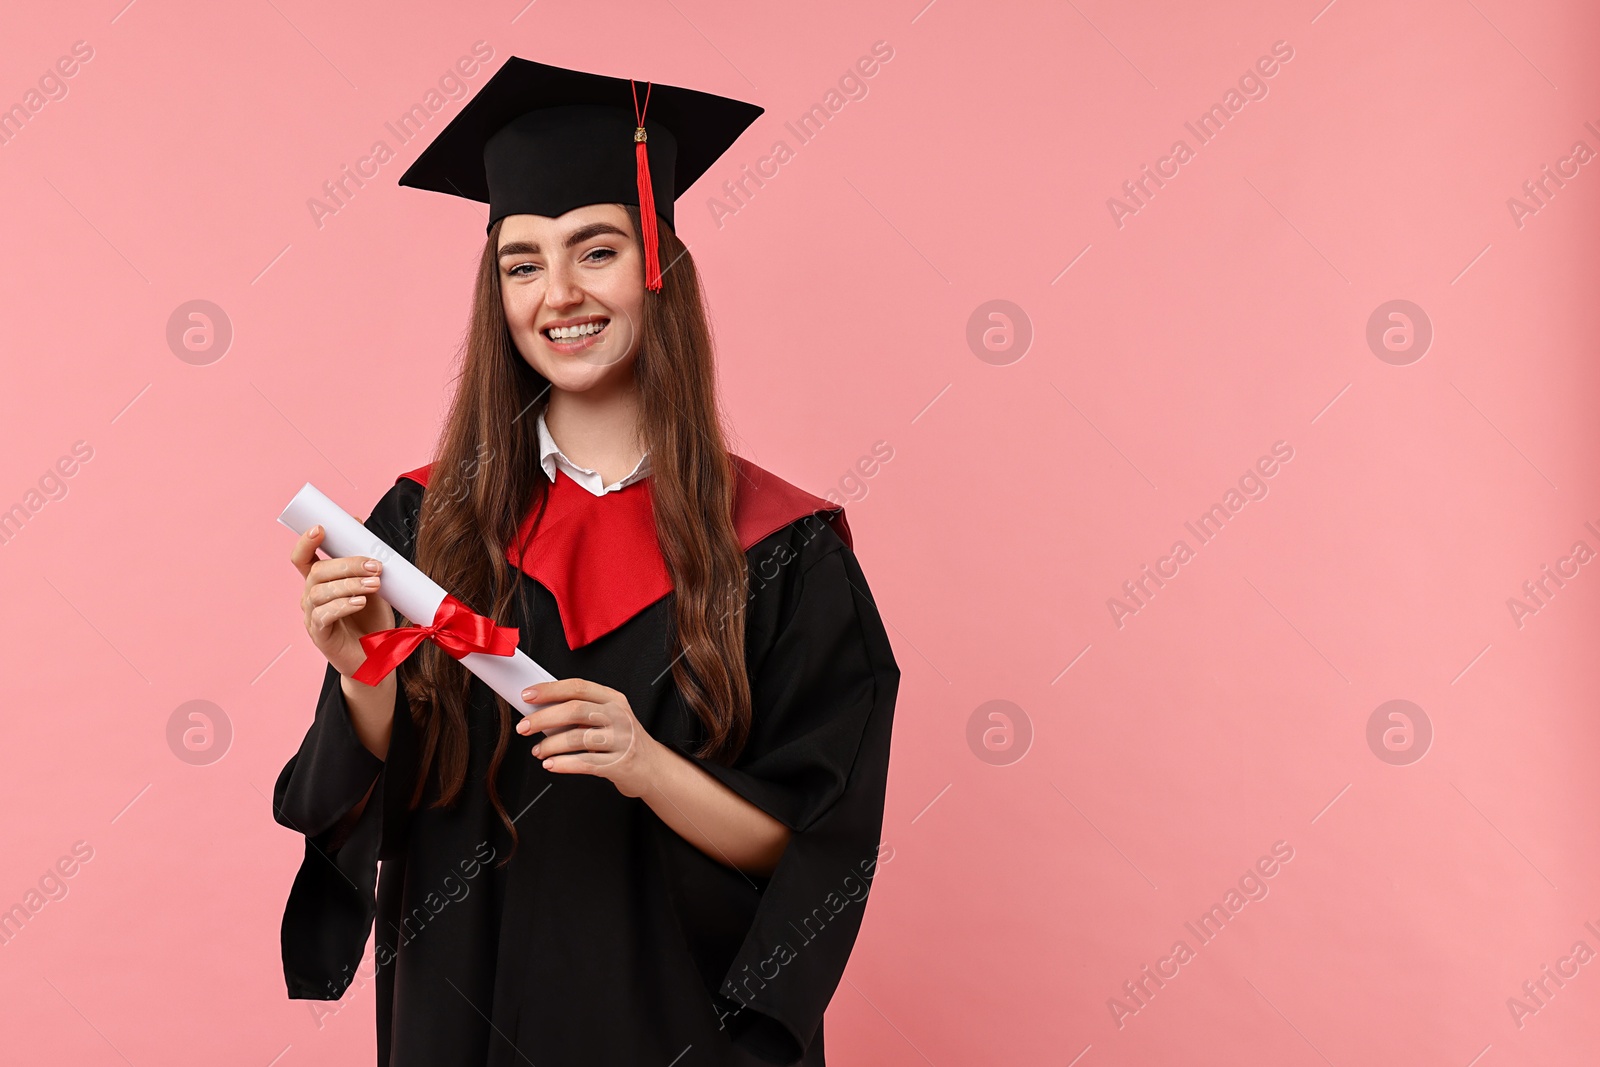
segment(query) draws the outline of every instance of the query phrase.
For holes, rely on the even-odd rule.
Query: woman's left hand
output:
[[[532,750],[534,757],[542,759],[544,768],[555,773],[590,774],[608,778],[624,796],[639,797],[648,789],[661,745],[639,724],[624,693],[578,677],[542,683],[524,690],[523,697],[528,703],[546,705],[526,715],[515,729],[524,735],[543,731],[546,735]]]

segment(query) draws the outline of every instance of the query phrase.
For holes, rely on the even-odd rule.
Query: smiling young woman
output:
[[[374,686],[352,677],[366,660],[360,638],[402,622],[382,598],[382,566],[361,557],[318,559],[319,529],[295,545],[306,631],[329,662],[312,726],[275,783],[274,817],[305,837],[305,856],[283,915],[282,946],[289,996],[331,1001],[347,990],[375,926],[378,1064],[512,1064],[824,1064],[822,1018],[858,934],[877,861],[898,670],[842,511],[729,451],[720,420],[710,333],[695,264],[673,230],[673,202],[761,112],[752,105],[669,86],[632,83],[511,58],[413,165],[401,183],[487,201],[491,208],[461,372],[432,462],[397,476],[365,524],[472,609],[518,630],[520,647],[556,676],[514,708],[431,641]]]

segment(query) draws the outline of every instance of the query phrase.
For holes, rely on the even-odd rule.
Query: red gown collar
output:
[[[576,649],[612,631],[674,589],[655,534],[650,477],[597,497],[558,470],[540,530],[529,544],[521,569],[551,592],[556,601],[569,648]],[[853,545],[844,510],[791,484],[735,454],[734,526],[742,548],[747,551],[768,535],[798,519],[820,512],[848,547]],[[520,526],[518,540],[507,548],[507,560],[516,567],[521,543],[529,540],[533,519],[531,510]],[[426,487],[432,463],[399,475]]]

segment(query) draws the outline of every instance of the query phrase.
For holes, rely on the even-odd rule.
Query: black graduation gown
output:
[[[876,865],[899,669],[855,554],[832,526],[812,517],[788,522],[746,549],[751,572],[746,651],[753,696],[752,738],[733,767],[695,761],[794,832],[771,878],[748,876],[710,858],[667,827],[642,800],[623,796],[603,777],[546,771],[530,752],[534,740],[513,732],[496,782],[503,806],[516,821],[521,844],[504,868],[511,842],[484,790],[498,726],[492,691],[474,676],[469,715],[471,754],[466,786],[451,810],[428,808],[440,791],[431,781],[417,811],[406,810],[417,766],[418,737],[401,687],[387,761],[371,755],[354,734],[335,669],[328,667],[312,725],[275,782],[276,821],[305,835],[305,853],[283,914],[282,953],[289,998],[335,1001],[351,983],[375,927],[378,1067],[656,1065],[824,1064],[823,1016],[857,936]],[[619,689],[649,734],[689,758],[703,732],[671,681],[669,650],[671,593],[574,651],[550,590],[507,563],[523,584],[519,645],[557,678],[580,677]],[[403,476],[376,505],[365,524],[410,560],[423,485]],[[343,820],[371,787],[370,799],[352,828]]]

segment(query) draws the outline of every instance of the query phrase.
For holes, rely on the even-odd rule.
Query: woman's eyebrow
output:
[[[564,245],[569,248],[593,237],[608,234],[628,237],[626,232],[611,224],[603,222],[597,222],[582,227],[572,232],[564,241]],[[541,248],[537,242],[517,241],[501,246],[497,255],[501,257],[525,254],[538,254]]]

